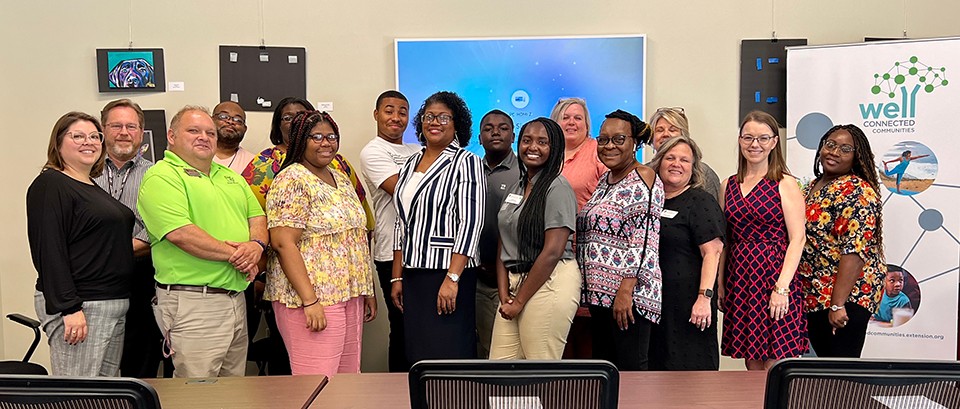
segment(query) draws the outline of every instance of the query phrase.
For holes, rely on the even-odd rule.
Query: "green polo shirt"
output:
[[[244,179],[235,172],[224,166],[212,163],[209,177],[193,167],[167,149],[163,160],[158,162],[145,173],[139,192],[137,206],[150,237],[152,258],[156,272],[155,279],[161,284],[202,285],[238,291],[244,290],[248,284],[244,274],[235,269],[229,262],[202,259],[189,254],[165,238],[167,234],[181,227],[194,224],[217,240],[241,242],[250,240],[249,218],[265,215]]]

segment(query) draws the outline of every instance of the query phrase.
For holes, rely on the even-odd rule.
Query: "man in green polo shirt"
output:
[[[138,207],[152,243],[151,252],[158,285],[155,315],[173,356],[176,377],[244,376],[247,351],[247,334],[245,300],[242,292],[260,270],[259,263],[268,239],[265,215],[245,181],[229,168],[213,163],[217,142],[217,131],[209,111],[202,107],[186,106],[172,118],[167,137],[168,147],[164,158],[145,173],[139,194]]]

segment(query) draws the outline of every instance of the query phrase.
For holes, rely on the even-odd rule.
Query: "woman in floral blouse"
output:
[[[598,158],[610,169],[601,177],[597,188],[577,216],[576,246],[577,260],[584,277],[581,303],[589,307],[592,320],[593,358],[611,361],[622,371],[647,369],[651,328],[660,320],[662,280],[658,254],[660,229],[660,217],[665,198],[663,184],[652,169],[637,162],[636,150],[650,140],[650,127],[636,116],[620,109],[607,115],[597,139]]]
[[[839,125],[832,128],[821,138],[814,165],[815,178],[804,190],[806,201],[806,242],[798,271],[802,281],[805,294],[804,304],[807,315],[809,337],[813,348],[820,357],[860,357],[870,316],[877,310],[883,292],[883,281],[886,271],[882,248],[882,208],[873,152],[864,133],[856,125]]]
[[[337,154],[340,138],[337,126],[329,114],[312,111],[296,114],[292,122],[289,150],[267,199],[267,213],[271,242],[275,251],[268,256],[268,277],[264,299],[272,301],[278,327],[287,349],[293,374],[312,374],[359,373],[362,325],[376,317],[376,300],[374,295],[371,256],[367,245],[364,212],[356,193],[346,176],[332,168],[331,163]]]

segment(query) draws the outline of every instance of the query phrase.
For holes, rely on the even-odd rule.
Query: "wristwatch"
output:
[[[703,295],[704,297],[708,299],[712,299],[714,295],[714,291],[713,290],[708,288],[709,289],[700,289],[698,293],[699,295]]]
[[[830,311],[835,312],[840,310],[844,310],[842,309],[846,308],[842,305],[832,305],[829,307]]]
[[[458,282],[460,278],[460,274],[455,273],[451,272],[448,271],[446,275],[449,279],[450,278],[452,282],[457,283],[459,283]]]

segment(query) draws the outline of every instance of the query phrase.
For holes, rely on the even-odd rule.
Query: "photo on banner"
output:
[[[952,84],[949,79],[960,70],[960,38],[940,38],[792,48],[788,49],[787,160],[790,168],[804,183],[813,180],[813,162],[820,138],[833,125],[853,124],[862,129],[870,142],[881,184],[880,192],[883,208],[883,244],[887,268],[880,311],[871,319],[862,356],[866,358],[893,358],[953,360],[957,359],[958,285],[960,278],[960,175],[960,144],[956,144],[956,107],[960,105],[960,84]]]

